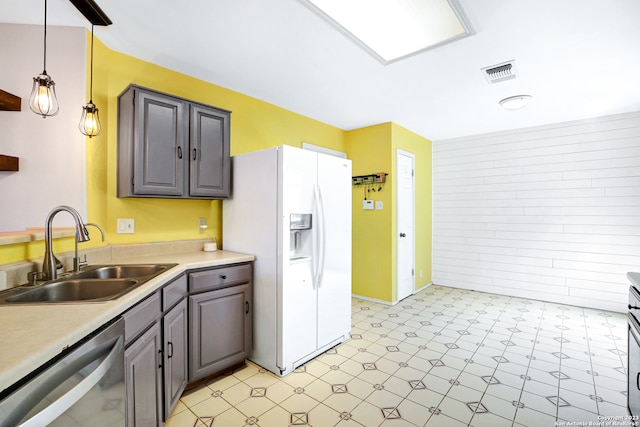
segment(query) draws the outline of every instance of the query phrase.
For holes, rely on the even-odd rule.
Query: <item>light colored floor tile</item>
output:
[[[232,405],[221,397],[211,397],[205,400],[194,405],[190,406],[190,410],[194,413],[200,418],[205,417],[215,417],[233,407]],[[269,405],[274,405],[272,401]]]
[[[215,418],[214,418],[212,426],[214,427],[221,426],[245,426],[247,423],[247,417],[235,408],[231,408],[224,412]]]
[[[309,426],[316,427],[332,427],[336,425],[340,420],[340,412],[323,404],[320,404],[311,410],[308,414],[308,422]]]
[[[294,371],[281,378],[280,382],[282,381],[291,386],[295,388],[298,387],[303,387],[309,384],[318,378],[306,372],[296,372]]]
[[[509,400],[509,397],[503,398],[496,397],[488,394],[484,394],[481,401],[488,411],[494,414],[506,419],[513,420],[515,416],[517,409],[517,405],[513,402],[518,400],[519,395],[512,395]]]
[[[464,403],[471,402],[480,401],[485,391],[479,391],[462,385],[458,385],[454,384],[451,388],[447,394],[447,397],[452,398]]]
[[[513,419],[507,419],[493,413],[483,413],[479,414],[475,414],[471,421],[469,425],[471,427],[511,427],[513,423]]]
[[[394,306],[352,299],[352,338],[306,364],[295,372],[280,378],[252,363],[227,375],[214,379],[209,385],[185,394],[169,420],[168,426],[203,427],[257,425],[267,427],[306,422],[311,426],[369,427],[374,426],[447,426],[470,425],[475,427],[509,425],[523,426],[554,425],[556,419],[578,421],[570,417],[590,417],[597,414],[624,415],[626,406],[626,320],[624,315],[504,296],[436,286],[432,286]]]
[[[184,411],[181,411],[177,413],[174,412],[171,417],[170,416],[165,424],[166,427],[177,427],[192,426],[196,425],[198,419],[196,415],[192,412],[188,410]]]
[[[266,397],[272,401],[277,404],[281,402],[293,394],[297,388],[295,388],[288,384],[283,381],[278,381],[277,383],[273,384],[266,389]]]
[[[445,397],[439,405],[438,408],[443,414],[449,417],[457,420],[466,424],[468,424],[475,413],[464,403],[452,398]]]
[[[291,419],[291,414],[279,406],[275,406],[265,413],[260,416],[258,420],[260,427],[279,426],[286,426],[290,425]]]
[[[384,420],[382,412],[379,408],[365,401],[363,401],[354,409],[350,412],[353,420],[363,425],[368,427],[379,426]]]
[[[235,405],[234,407],[244,414],[247,418],[254,417],[258,418],[264,413],[275,407],[276,404],[271,400],[266,397],[251,397]]]
[[[193,406],[203,401],[208,399],[211,395],[212,391],[209,387],[203,387],[205,386],[199,388],[188,391],[183,394],[180,400],[188,407]]]
[[[233,376],[234,376],[240,380],[243,381],[254,375],[265,371],[260,367],[252,363],[247,363],[245,366],[233,372]]]
[[[352,379],[346,384],[346,388],[348,393],[359,398],[363,400],[371,394],[375,390],[372,384],[356,377]]]
[[[486,387],[485,395],[493,396],[494,397],[509,401],[518,400],[521,394],[522,390],[514,388],[504,384],[493,384]]]
[[[318,401],[304,394],[296,394],[286,399],[279,405],[286,410],[291,413],[295,413],[308,412],[320,403]]]
[[[252,388],[242,382],[236,385],[229,388],[223,392],[223,398],[232,405],[236,405],[250,397]],[[185,404],[189,405],[188,404],[185,400]]]

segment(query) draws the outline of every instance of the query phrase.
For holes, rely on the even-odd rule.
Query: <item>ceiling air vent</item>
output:
[[[517,78],[517,73],[515,61],[509,61],[507,62],[483,68],[481,70],[486,79],[488,83],[496,83],[507,80]]]

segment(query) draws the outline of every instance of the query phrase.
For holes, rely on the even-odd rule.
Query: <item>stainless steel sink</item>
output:
[[[128,291],[139,284],[138,280],[128,279],[73,279],[46,283],[34,288],[28,289],[16,295],[6,298],[5,302],[31,302],[29,303],[40,302],[103,301],[114,299]]]
[[[124,295],[178,264],[123,264],[121,265],[101,265],[89,267],[83,271],[61,278],[34,286],[25,286],[11,289],[0,293],[0,304],[8,304],[22,303],[29,304],[52,303],[76,303],[99,302],[114,300]]]
[[[173,266],[173,264],[142,264],[140,265],[124,265],[102,266],[91,267],[79,273],[73,275],[73,279],[106,279],[129,278],[136,278],[146,276],[155,275],[160,273]]]

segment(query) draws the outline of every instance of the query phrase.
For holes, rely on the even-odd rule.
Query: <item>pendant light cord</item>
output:
[[[92,22],[91,33],[92,36],[91,41],[91,52],[90,73],[90,103],[93,104],[92,98],[92,94],[93,70],[93,62],[94,42],[94,25]]]
[[[47,47],[46,43],[47,35],[47,0],[44,1],[45,4],[44,19],[44,61],[43,70],[44,70],[43,74],[46,75],[46,53]]]

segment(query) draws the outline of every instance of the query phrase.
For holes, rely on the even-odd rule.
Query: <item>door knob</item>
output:
[[[406,234],[404,233],[400,233],[400,237],[406,237]]]

